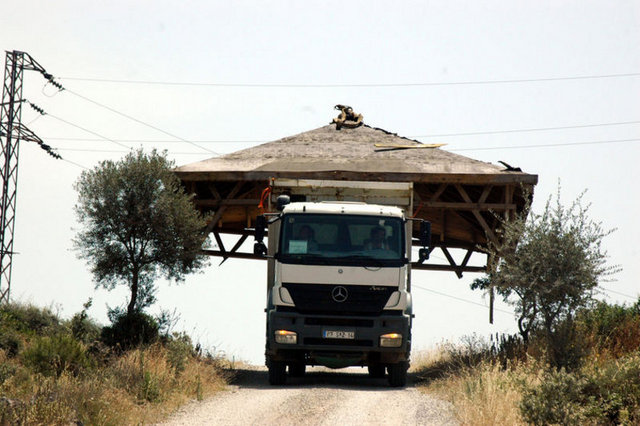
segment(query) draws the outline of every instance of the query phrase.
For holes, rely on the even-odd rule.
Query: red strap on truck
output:
[[[259,210],[260,210],[260,214],[264,214],[265,212],[265,203],[267,203],[269,195],[270,195],[272,191],[272,187],[270,186],[268,187],[267,187],[263,190],[260,198],[260,202],[258,206]]]

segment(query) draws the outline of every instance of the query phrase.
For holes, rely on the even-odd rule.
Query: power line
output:
[[[426,291],[450,298],[460,301],[478,306],[489,309],[489,307],[481,303],[462,298],[437,291],[430,289],[414,284],[412,284],[412,288],[413,287]],[[514,313],[494,307],[494,311],[505,313],[511,315]]]
[[[640,296],[632,296],[628,294],[623,293],[613,290],[600,286],[601,289],[606,291],[612,293],[623,296],[629,298],[633,300],[637,300],[640,299]]]
[[[599,123],[594,124],[533,128],[484,131],[480,131],[457,133],[431,134],[421,135],[409,135],[406,137],[413,138],[450,137],[455,136],[465,136],[490,134],[511,133],[546,131],[598,127],[624,125],[640,124],[640,121],[627,121],[623,122]],[[196,140],[192,142],[201,143],[264,143],[270,141],[265,139],[253,140],[212,140]],[[183,141],[152,139],[114,139],[120,142],[133,143],[179,143]],[[50,137],[46,139],[54,140],[89,141],[93,139],[81,138]]]
[[[539,128],[517,129],[500,130],[488,131],[481,131],[458,133],[436,134],[407,136],[413,138],[447,137],[459,136],[482,135],[491,134],[512,133],[545,131],[570,129],[587,128],[610,126],[636,124],[640,124],[640,121],[628,121],[624,122],[602,123],[594,124],[548,127]]]
[[[545,144],[525,145],[515,146],[517,145],[507,146],[488,147],[478,148],[472,148],[450,149],[451,152],[470,151],[492,150],[505,149],[535,148],[543,148],[565,146],[595,145],[596,144],[608,144],[640,141],[640,138],[633,138],[631,139],[605,140],[584,142],[562,143]]]
[[[74,95],[82,99],[95,105],[99,106],[112,112],[135,122],[143,125],[165,134],[171,137],[179,140],[183,142],[188,143],[201,149],[213,154],[220,155],[220,154],[207,148],[201,146],[193,142],[180,137],[174,134],[168,132],[162,129],[131,116],[106,105],[91,99],[76,92],[69,89],[67,89],[64,91]]]
[[[62,158],[62,160],[66,162],[81,168],[87,170],[89,170],[89,168],[82,165],[73,161],[69,160],[65,158]]]
[[[505,84],[581,80],[632,77],[640,76],[640,73],[623,73],[621,74],[611,74],[576,76],[571,76],[540,78],[493,80],[438,82],[394,83],[362,83],[356,84],[350,83],[310,84],[279,84],[257,83],[214,83],[192,82],[161,81],[143,80],[108,79],[96,78],[68,77],[59,77],[60,79],[106,83],[135,84],[176,86],[217,87],[273,88],[365,88],[378,87],[382,88],[391,87],[418,87],[437,86],[470,85]]]
[[[62,122],[66,124],[77,128],[93,135],[97,136],[103,140],[109,141],[115,144],[130,150],[131,148],[121,143],[88,129],[51,114],[47,112],[47,116],[51,117]]]
[[[470,148],[449,149],[450,152],[471,151],[509,149],[544,148],[547,148],[565,146],[578,146],[585,145],[606,144],[632,142],[640,141],[640,138],[633,138],[631,139],[607,140],[580,142],[562,143],[527,145],[516,145],[492,147]],[[101,139],[71,138],[44,138],[47,139],[51,139],[79,141],[99,141],[104,139],[118,144],[129,149],[131,148],[116,142],[119,140],[110,139],[102,136]],[[82,149],[64,148],[58,150],[94,152],[124,152],[122,151],[112,151],[88,149]],[[100,136],[96,133],[73,124],[54,116],[53,117],[86,131],[95,135]],[[174,152],[177,154],[183,154],[204,155],[202,153]],[[121,139],[118,141],[134,142],[134,139]],[[167,141],[157,141],[163,143]]]

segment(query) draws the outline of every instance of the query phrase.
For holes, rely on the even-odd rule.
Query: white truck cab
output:
[[[396,206],[342,200],[289,202],[294,194],[278,197],[279,213],[268,215],[269,249],[266,343],[266,358],[270,384],[284,384],[288,373],[292,376],[304,375],[306,365],[323,365],[334,369],[355,365],[367,366],[372,377],[384,377],[387,371],[390,386],[405,386],[410,357],[412,312],[410,278],[413,221],[407,217],[407,210]],[[266,248],[261,240],[267,220],[263,219],[256,222],[256,252],[264,253]],[[369,187],[367,195],[379,198],[380,193]],[[323,180],[325,187],[340,188],[341,182],[328,184]],[[349,182],[352,190],[358,183]]]

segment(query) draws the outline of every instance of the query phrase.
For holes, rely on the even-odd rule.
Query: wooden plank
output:
[[[412,263],[411,265],[412,269],[420,270],[443,271],[456,272],[460,269],[457,267],[452,267],[451,265],[433,264],[426,264]],[[486,273],[486,266],[465,266],[462,270],[462,272],[477,273]]]
[[[459,265],[456,264],[455,261],[451,255],[446,247],[440,247],[451,267],[452,265],[453,269],[453,270],[460,279],[463,275],[461,270],[460,269]]]
[[[253,205],[257,206],[261,200],[257,199],[234,199],[228,200],[203,199],[199,199],[195,201],[196,206],[201,207],[209,207],[232,206],[249,206]]]
[[[266,258],[250,253],[237,252],[235,253],[222,252],[218,250],[212,250],[206,249],[201,252],[207,255],[219,257],[223,257],[227,256],[228,258],[251,259],[262,260],[266,260]]]
[[[537,184],[539,176],[522,173],[489,173],[485,174],[437,173],[407,173],[393,172],[385,173],[336,170],[314,171],[290,171],[249,170],[245,171],[208,171],[186,172],[176,172],[180,179],[187,181],[228,181],[232,180],[253,181],[267,181],[271,178],[290,178],[374,181],[387,182],[441,183],[449,184],[458,183],[474,185],[491,184]]]
[[[217,190],[214,183],[212,182],[210,182],[207,186],[207,187],[215,200],[221,200],[222,198]]]
[[[509,204],[505,203],[479,203],[467,202],[463,203],[459,202],[444,202],[424,201],[423,203],[424,207],[442,209],[465,210],[482,210],[487,211],[492,210],[507,211],[516,209],[516,205],[512,203]]]
[[[498,241],[493,232],[492,228],[490,228],[480,213],[480,211],[476,209],[470,210],[474,215],[480,224],[487,235],[488,238],[497,245]],[[458,191],[463,198],[467,203],[472,203],[472,202],[469,196],[462,186],[463,185],[456,184],[455,186]]]
[[[207,225],[205,229],[205,235],[208,235],[211,231],[216,225],[224,213],[228,206],[224,205],[217,210],[214,216],[211,220]],[[244,182],[240,181],[239,180],[227,196],[225,200],[233,199],[233,198],[241,188]]]

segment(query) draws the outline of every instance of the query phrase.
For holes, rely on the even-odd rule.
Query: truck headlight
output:
[[[402,335],[398,333],[386,333],[388,334],[381,335],[380,338],[380,346],[383,347],[400,347],[402,343]]]
[[[276,330],[275,333],[275,339],[276,343],[285,344],[296,344],[297,342],[297,333],[295,332],[290,331],[286,330]]]

